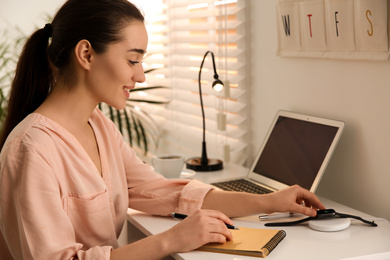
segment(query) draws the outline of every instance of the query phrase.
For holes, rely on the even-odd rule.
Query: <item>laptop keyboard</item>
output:
[[[247,180],[243,179],[236,179],[238,180],[233,180],[221,182],[213,183],[211,184],[223,190],[228,191],[236,191],[252,193],[257,194],[261,194],[272,193],[272,191],[268,189],[255,184]]]

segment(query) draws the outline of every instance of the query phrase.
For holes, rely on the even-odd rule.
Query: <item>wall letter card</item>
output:
[[[305,50],[327,50],[326,42],[325,21],[324,3],[323,0],[315,0],[317,1],[304,2],[300,3],[299,9],[300,11],[300,24],[301,30],[302,48]]]
[[[282,3],[279,5],[277,10],[278,28],[279,34],[278,32],[279,42],[279,48],[283,50],[300,50],[301,48],[300,34],[299,19],[299,14],[298,3]]]
[[[356,40],[357,50],[383,51],[388,51],[387,10],[387,0],[355,0],[355,18]]]
[[[353,51],[355,50],[355,37],[354,14],[354,0],[325,0],[326,23],[327,41],[327,45],[329,50],[333,50],[340,51],[340,50]]]

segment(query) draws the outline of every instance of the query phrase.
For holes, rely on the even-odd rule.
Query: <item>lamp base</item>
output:
[[[191,158],[186,161],[186,165],[187,169],[190,169],[196,171],[202,171],[204,172],[209,171],[213,171],[222,170],[223,168],[223,164],[222,160],[216,159],[208,159],[208,164],[202,165],[201,162],[201,157],[194,157],[192,158]]]

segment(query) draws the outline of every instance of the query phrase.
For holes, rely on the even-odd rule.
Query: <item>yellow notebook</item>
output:
[[[233,240],[222,244],[218,243],[210,243],[203,246],[198,249],[199,250],[204,251],[233,254],[253,256],[262,257],[266,257],[279,243],[286,236],[286,232],[283,230],[259,229],[240,227],[240,230],[231,230],[233,236]]]

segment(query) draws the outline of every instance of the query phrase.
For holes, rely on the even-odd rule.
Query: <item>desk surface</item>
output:
[[[346,258],[359,259],[390,259],[390,222],[383,220],[375,220],[379,227],[373,227],[363,224],[358,221],[352,220],[350,227],[344,230],[336,232],[321,232],[310,229],[307,224],[302,224],[298,226],[286,227],[282,227],[287,233],[286,237],[266,259],[342,259]],[[168,217],[161,217],[153,216],[130,209],[128,210],[128,221],[147,236],[163,232],[175,225],[178,221]],[[227,166],[223,171],[204,173],[198,173],[193,177],[207,183],[224,178],[233,178],[245,175],[247,169],[237,166]],[[179,253],[172,256],[176,259],[186,259],[190,260],[207,259],[213,259],[217,260],[222,259],[237,260],[256,259],[252,257],[213,253],[197,251],[185,253]],[[232,219],[237,227],[268,228],[264,226],[265,221],[260,221],[257,214],[252,216]],[[337,211],[360,216],[369,219],[374,217],[337,203],[324,198],[320,198],[327,208],[333,208]],[[297,217],[285,219],[278,219],[281,221],[285,220],[290,221]]]

